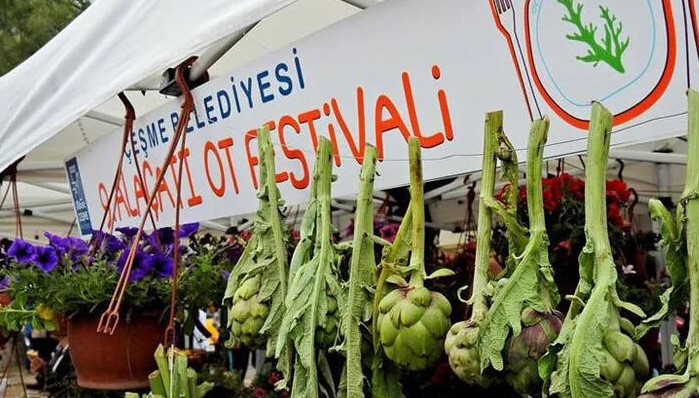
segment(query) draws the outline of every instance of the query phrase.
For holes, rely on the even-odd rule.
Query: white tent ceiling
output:
[[[71,154],[108,133],[112,133],[121,125],[124,111],[120,101],[112,97],[63,129],[52,138],[32,150],[20,165],[18,180],[20,201],[23,209],[31,209],[33,216],[22,216],[25,236],[30,239],[42,236],[43,231],[68,232],[74,219],[69,190],[65,178],[63,160]],[[209,70],[210,75],[217,76],[356,13],[378,0],[299,0],[261,21],[228,51]],[[638,145],[624,150],[614,149],[611,155],[626,158],[624,175],[625,180],[645,198],[667,194],[676,200],[683,185],[684,176],[683,155],[686,149],[683,141],[678,138],[664,141]],[[431,211],[439,224],[446,227],[460,225],[463,220],[466,189],[462,179],[426,196],[432,200]],[[153,91],[142,92],[130,91],[126,93],[134,105],[137,115],[142,115],[173,99]],[[14,219],[10,210],[11,198],[0,211],[0,236],[14,236]],[[238,223],[238,219],[214,220],[205,225],[210,229],[221,231]],[[566,171],[581,174],[581,163],[577,157],[568,158]],[[662,170],[667,170],[664,192],[659,192],[658,177]],[[672,149],[674,155],[658,154],[651,160],[649,153],[661,149]],[[655,163],[674,163],[659,171]],[[617,164],[610,162],[610,175],[616,174]],[[555,162],[551,162],[551,171],[555,170]],[[3,184],[0,195],[6,192]],[[471,181],[478,176],[473,174]]]
[[[68,232],[74,217],[63,162],[66,157],[108,133],[113,133],[122,123],[124,113],[123,104],[114,96],[63,129],[53,137],[29,152],[19,167],[18,180],[20,203],[23,209],[32,209],[34,216],[22,216],[25,235],[29,238],[42,235],[45,230]],[[215,63],[208,69],[210,76],[217,76],[356,13],[376,0],[353,1],[327,0],[299,0],[263,19]],[[127,91],[127,95],[133,104],[138,115],[144,114],[174,99],[154,91],[146,91],[144,95],[138,91]],[[14,218],[8,211],[11,207],[10,197],[0,212],[0,236],[14,236]],[[223,222],[207,224],[215,229],[224,230],[230,225],[229,219]],[[4,194],[7,185],[3,184],[0,194]]]

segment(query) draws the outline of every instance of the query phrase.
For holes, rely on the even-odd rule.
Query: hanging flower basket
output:
[[[78,316],[68,320],[68,335],[71,358],[75,367],[78,385],[84,388],[106,390],[130,390],[148,387],[148,375],[156,369],[153,353],[162,341],[164,334],[164,326],[159,321],[159,316],[138,315],[123,320],[112,335],[96,332],[99,319],[99,314],[84,316]]]

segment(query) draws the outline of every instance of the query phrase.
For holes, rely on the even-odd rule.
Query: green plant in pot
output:
[[[136,234],[136,228],[119,228],[116,235],[95,231],[90,245],[78,238],[57,236],[47,232],[48,245],[34,245],[20,239],[15,240],[7,251],[9,266],[2,270],[5,289],[12,299],[9,305],[0,310],[0,326],[8,330],[21,330],[27,323],[36,329],[56,331],[63,318],[67,319],[71,357],[75,365],[79,385],[86,388],[105,389],[131,389],[147,387],[147,375],[156,367],[151,354],[164,337],[163,314],[170,304],[174,236],[189,237],[197,231],[199,225],[189,224],[176,231],[170,228],[163,228],[143,236],[136,246],[135,260],[130,277],[130,285],[123,298],[122,325],[112,335],[96,333],[99,316],[108,305]]]

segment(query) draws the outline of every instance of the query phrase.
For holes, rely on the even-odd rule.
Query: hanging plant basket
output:
[[[157,368],[152,354],[162,341],[164,334],[164,326],[159,322],[160,318],[155,315],[139,315],[123,320],[112,335],[96,332],[100,314],[72,317],[68,322],[68,334],[71,357],[76,371],[77,384],[84,388],[106,390],[130,390],[148,387],[148,375]]]

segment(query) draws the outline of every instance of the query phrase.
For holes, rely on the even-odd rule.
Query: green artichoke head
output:
[[[494,379],[481,373],[478,345],[479,328],[476,324],[469,320],[456,323],[451,327],[446,337],[444,347],[451,367],[455,373],[459,378],[467,383],[480,386],[485,388],[493,384]]]
[[[603,343],[602,359],[600,363],[600,373],[603,379],[604,379],[612,384],[616,398],[636,398],[640,392],[642,381],[646,379],[649,373],[649,364],[646,356],[641,347],[632,340],[629,336],[618,330],[614,330],[607,333],[604,338]]]
[[[266,303],[260,302],[259,297],[261,283],[260,274],[250,277],[244,280],[234,294],[232,307],[229,315],[231,319],[231,333],[235,341],[238,341],[249,348],[254,349],[263,348],[266,342],[266,337],[259,333],[269,313],[269,308]]]
[[[378,321],[380,341],[386,356],[399,366],[411,370],[422,370],[432,365],[440,358],[445,337],[450,327],[451,306],[447,299],[440,293],[431,291],[425,287],[410,285],[393,290],[380,301]]]
[[[326,298],[327,311],[325,320],[322,324],[318,324],[316,329],[315,336],[316,345],[322,348],[328,348],[334,345],[337,336],[340,319],[340,315],[338,309],[338,305],[336,297],[329,295]]]
[[[506,350],[505,378],[509,385],[515,389],[518,393],[524,395],[535,394],[541,391],[542,381],[538,373],[538,361],[546,352],[549,346],[557,337],[561,329],[563,316],[558,310],[550,313],[540,313],[530,308],[525,308],[522,312],[522,330],[518,335],[510,337],[507,343]]]

